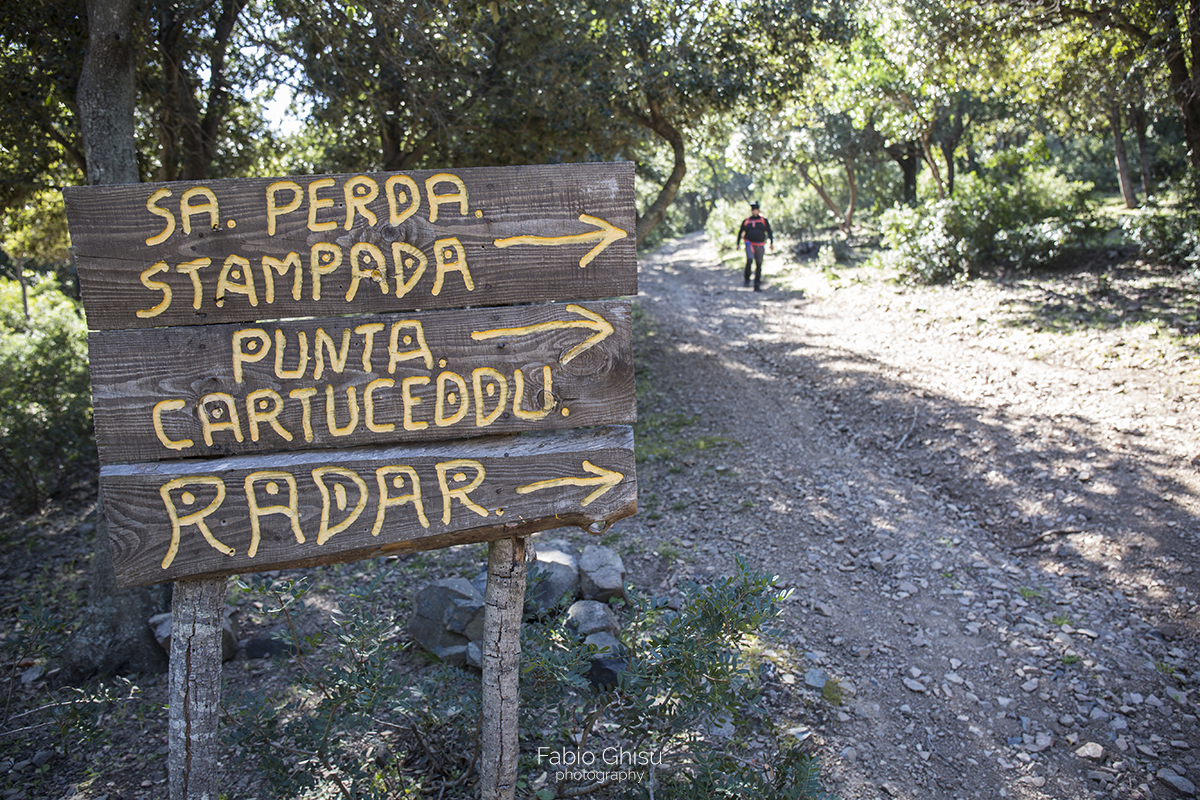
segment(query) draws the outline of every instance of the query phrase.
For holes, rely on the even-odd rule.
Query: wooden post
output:
[[[225,604],[226,584],[225,578],[177,581],[174,585],[172,608],[172,628],[169,676],[170,693],[168,775],[170,800],[218,800],[218,715],[220,691],[222,618]]]
[[[481,761],[481,800],[512,800],[516,787],[519,743],[518,739],[520,631],[526,582],[525,538],[512,538],[489,542],[489,548],[482,664]]]

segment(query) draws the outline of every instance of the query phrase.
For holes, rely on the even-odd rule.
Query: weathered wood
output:
[[[494,437],[420,445],[288,453],[102,467],[100,481],[106,498],[114,566],[119,586],[129,586],[177,579],[349,561],[406,550],[430,549],[463,542],[478,542],[566,525],[577,525],[595,531],[636,512],[636,481],[631,428],[612,427],[535,436]]]
[[[480,787],[482,800],[511,800],[515,795],[519,754],[519,688],[520,632],[526,583],[526,548],[524,538],[493,540],[489,545],[482,658]]]
[[[298,177],[71,188],[65,190],[72,240],[89,327],[102,330],[238,322],[254,320],[613,297],[637,294],[632,164],[582,164]],[[355,280],[355,270],[369,275]]]
[[[636,413],[630,303],[625,300],[508,308],[423,312],[406,315],[315,319],[252,325],[193,326],[147,330],[92,332],[90,339],[90,362],[97,441],[102,461],[111,463],[454,438],[634,422]]]
[[[219,765],[218,715],[220,699],[222,618],[225,606],[226,582],[224,578],[178,581],[173,590],[171,648],[169,670],[168,787],[170,800],[217,800]]]

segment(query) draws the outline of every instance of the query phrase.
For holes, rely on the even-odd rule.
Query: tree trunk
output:
[[[526,583],[526,542],[524,538],[512,538],[489,542],[484,631],[482,652],[480,793],[482,800],[512,800],[515,794],[519,751],[519,706],[520,632]]]
[[[125,589],[117,589],[101,492],[97,505],[97,520],[87,606],[84,610],[80,626],[68,642],[64,652],[61,679],[68,683],[77,683],[94,676],[131,672],[140,673],[160,673],[167,668],[167,655],[156,641],[148,624],[149,618],[170,609],[171,584]]]
[[[903,185],[903,202],[911,207],[915,207],[917,203],[917,176],[920,160],[920,149],[915,142],[907,141],[892,144],[886,147],[885,151],[898,165],[902,171]]]
[[[1154,193],[1153,178],[1147,134],[1148,126],[1148,119],[1143,103],[1139,101],[1131,105],[1130,114],[1130,121],[1133,127],[1138,148],[1140,172],[1143,194],[1148,200]]]
[[[87,0],[89,40],[77,94],[89,185],[139,183],[134,131],[135,84],[135,47],[132,35],[132,27],[136,5],[135,0]]]
[[[921,152],[924,159],[930,170],[939,199],[944,199],[947,195],[945,187],[936,160],[933,155],[930,140],[931,132],[928,128],[924,133],[921,140]]]
[[[135,183],[139,180],[134,142],[135,58],[132,35],[132,26],[136,4],[133,0],[88,0],[89,42],[77,96],[90,185]],[[116,586],[101,493],[98,502],[98,518],[88,602],[79,629],[69,641],[63,659],[62,679],[73,682],[98,674],[110,674],[123,671],[162,672],[168,660],[149,629],[148,618],[167,609],[171,585],[119,590]]]
[[[1127,155],[1123,139],[1122,122],[1119,106],[1114,103],[1110,107],[1109,115],[1114,145],[1116,166],[1121,190],[1126,208],[1132,209],[1137,208],[1139,204],[1137,199],[1128,165]]]
[[[636,225],[636,243],[640,244],[651,231],[664,219],[667,209],[673,201],[686,173],[686,149],[682,133],[662,115],[659,103],[651,99],[648,103],[649,116],[630,109],[623,109],[626,115],[657,134],[671,145],[674,157],[673,170],[656,198],[643,214],[638,217]]]
[[[856,172],[853,159],[847,159],[843,162],[847,178],[849,196],[846,211],[843,220],[843,231],[848,238],[852,234],[853,218],[856,207],[858,193]]]
[[[26,330],[28,330],[30,319],[27,291],[27,284],[24,269],[24,263],[25,259],[18,255],[15,259],[16,269],[21,291],[23,310],[23,317]]]
[[[842,229],[844,217],[843,211],[829,194],[821,182],[819,172],[817,178],[813,179],[809,172],[810,165],[802,162],[798,167],[798,171],[805,182],[814,189],[837,223],[840,229]]]
[[[1192,47],[1184,47],[1176,13],[1168,13],[1161,16],[1167,29],[1165,51],[1172,94],[1180,111],[1184,129],[1185,142],[1187,146],[1189,163],[1195,180],[1200,172],[1200,92],[1189,67],[1188,54],[1195,54],[1200,48],[1200,26],[1191,25],[1189,33]],[[1194,0],[1189,4],[1192,14],[1196,13]],[[1192,69],[1197,67],[1193,60]]]
[[[171,651],[169,679],[168,788],[170,800],[218,800],[219,746],[218,728],[222,666],[222,630],[226,591],[226,579],[182,580],[176,583],[172,606]]]

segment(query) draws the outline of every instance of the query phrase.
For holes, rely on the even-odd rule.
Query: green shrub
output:
[[[51,277],[34,280],[28,288],[29,318],[26,322],[20,283],[0,277],[0,474],[6,495],[24,509],[32,509],[75,477],[80,469],[94,465],[95,456],[87,356],[86,326],[76,303],[63,294]]]
[[[1188,210],[1174,213],[1165,213],[1142,216],[1127,216],[1121,219],[1121,226],[1128,240],[1138,245],[1142,256],[1146,259],[1161,264],[1181,267],[1200,263],[1200,212]]]
[[[665,598],[632,597],[621,638],[629,662],[615,684],[596,688],[586,677],[596,650],[578,640],[561,619],[521,626],[521,796],[542,799],[585,795],[598,788],[587,779],[556,778],[548,751],[598,754],[593,770],[633,769],[642,772],[641,780],[616,781],[606,796],[674,798],[754,797],[766,800],[816,800],[823,797],[816,759],[788,739],[752,760],[731,753],[749,728],[774,735],[772,722],[757,705],[758,680],[745,655],[746,647],[779,612],[780,595],[767,576],[751,573],[739,562],[737,574],[704,586],[684,586],[678,611],[670,609]],[[473,763],[478,756],[479,678],[468,671],[437,664],[415,679],[394,660],[403,645],[394,620],[381,603],[397,580],[381,568],[370,584],[343,592],[332,632],[337,646],[317,649],[321,637],[309,638],[296,682],[271,695],[254,691],[226,702],[227,734],[254,754],[279,796],[293,797],[305,790],[349,799],[428,795],[473,798]],[[267,596],[267,608],[289,621],[307,591],[300,582],[257,579],[251,589]],[[644,761],[640,768],[602,763],[606,747],[653,758],[653,791]],[[716,726],[734,732],[732,740],[711,735]]]
[[[884,213],[880,221],[885,242],[892,249],[884,258],[908,280],[923,283],[936,283],[972,277],[982,266],[999,265],[1027,269],[1051,265],[1069,249],[1083,243],[1092,226],[1084,197],[1091,185],[1067,181],[1050,169],[1033,168],[993,180],[969,174],[958,180],[955,196],[916,208],[897,206]]]

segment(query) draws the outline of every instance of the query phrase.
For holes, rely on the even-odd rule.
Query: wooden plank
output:
[[[584,164],[249,179],[68,188],[64,190],[75,257],[90,328],[100,330],[204,324],[286,318],[613,297],[637,294],[633,170],[630,163]]]
[[[194,581],[180,581],[172,588],[172,620],[169,667],[168,754],[168,800],[196,800],[200,798],[218,798],[221,741],[218,730],[222,671],[222,629],[226,597],[226,579],[210,579]]]
[[[172,580],[350,561],[385,554],[505,538],[565,525],[577,525],[596,532],[637,511],[632,430],[624,426],[534,436],[487,437],[470,441],[332,451],[313,451],[102,467],[100,481],[105,497],[117,584],[123,587]]]
[[[574,304],[426,312],[404,315],[314,319],[267,324],[182,327],[146,330],[92,332],[90,339],[90,361],[98,447],[103,463],[215,456],[283,450],[316,449],[630,423],[636,418],[630,301],[618,300]]]

